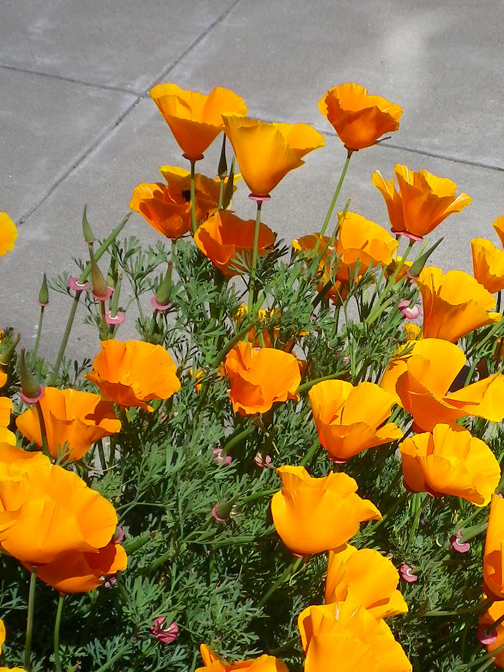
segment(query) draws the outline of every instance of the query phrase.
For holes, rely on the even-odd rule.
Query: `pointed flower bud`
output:
[[[231,164],[231,167],[226,181],[225,186],[223,197],[222,208],[227,209],[232,199],[233,193],[235,172],[234,167],[234,159]]]
[[[43,277],[42,284],[40,289],[38,298],[38,302],[41,308],[45,308],[49,302],[49,295],[46,275],[44,272]]]
[[[156,292],[155,296],[151,298],[151,303],[156,310],[160,312],[166,311],[170,306],[170,300],[172,288],[172,275],[173,265],[171,261],[168,264],[167,274],[160,284]]]
[[[218,167],[218,175],[222,180],[227,174],[228,170],[227,166],[226,153],[226,135],[223,135],[223,140],[221,148],[221,152]]]
[[[92,246],[95,240],[95,237],[87,219],[87,204],[84,207],[82,218],[82,223],[83,235],[86,242],[88,246]]]
[[[429,258],[434,251],[440,244],[445,238],[441,238],[433,244],[427,251],[418,257],[407,271],[407,275],[412,278],[417,278],[425,266]]]
[[[7,331],[3,336],[0,342],[0,366],[5,367],[9,365],[13,355],[16,347],[20,339],[20,334],[18,333],[15,337],[11,331]]]
[[[28,404],[33,404],[40,400],[44,395],[44,387],[40,384],[29,370],[26,363],[25,354],[25,349],[21,347],[19,364],[20,368],[21,389],[20,396],[23,401]]]
[[[229,518],[233,510],[235,504],[241,493],[238,492],[231,500],[227,502],[217,503],[212,509],[212,515],[215,520],[219,522],[222,522]]]
[[[117,260],[112,256],[107,276],[107,286],[112,289],[115,289],[118,278]]]
[[[108,287],[105,279],[95,259],[92,247],[89,248],[91,265],[91,276],[92,292],[95,299],[102,301],[108,300],[112,294],[113,290]]]

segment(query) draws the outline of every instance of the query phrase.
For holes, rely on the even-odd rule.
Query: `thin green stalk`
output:
[[[112,667],[116,661],[123,657],[132,647],[134,643],[130,642],[122,647],[109,661],[99,668],[94,672],[104,672]]]
[[[60,638],[60,627],[63,609],[65,595],[60,592],[57,611],[54,630],[54,655],[56,668],[56,672],[62,672],[62,668],[61,663],[59,646]]]
[[[312,458],[315,454],[320,446],[320,442],[318,437],[317,437],[310,448],[300,462],[300,466],[304,466],[310,462]]]
[[[304,392],[309,389],[316,384],[327,380],[336,379],[344,374],[343,370],[335,373],[312,380],[307,382],[303,384],[298,387],[297,392],[300,393]]]
[[[257,261],[258,243],[260,227],[262,205],[262,201],[258,199],[257,205],[255,225],[253,250],[252,257],[252,264],[250,274],[249,290],[248,311],[249,315],[251,315],[253,306],[255,299],[255,289],[256,269]]]
[[[31,573],[29,591],[28,608],[27,617],[26,634],[24,656],[24,666],[27,672],[31,672],[32,667],[31,664],[31,646],[33,627],[34,608],[36,581],[36,568],[34,568]]]
[[[40,311],[39,320],[37,330],[36,338],[33,350],[32,352],[34,358],[37,356],[38,349],[41,335],[44,313],[45,306],[41,306]]]
[[[106,317],[105,302],[100,299],[100,340],[104,341],[108,340],[108,326],[106,321]]]
[[[225,444],[222,450],[222,457],[224,457],[235,445],[239,443],[244,439],[253,434],[256,428],[253,426],[249,427],[233,437]]]
[[[302,558],[295,558],[273,584],[260,600],[257,606],[258,610],[263,606],[280,586],[297,571],[300,565],[304,562],[305,558],[301,557]]]
[[[457,610],[452,611],[440,610],[435,610],[429,611],[423,614],[423,617],[451,616],[455,616],[467,614],[472,613],[480,613],[489,607],[493,603],[493,599],[487,599],[475,605]]]
[[[196,161],[192,160],[190,162],[191,166],[190,183],[191,212],[191,217],[192,231],[194,235],[197,229],[197,225],[195,211],[195,165]]]
[[[426,492],[421,503],[418,507],[413,521],[408,540],[408,548],[410,547],[416,534],[421,515],[424,509],[428,502],[429,496]]]
[[[332,200],[321,230],[321,236],[324,236],[326,230],[337,202],[349,165],[350,159],[352,155],[352,150],[348,150],[347,157],[344,165]]]
[[[49,452],[46,427],[41,405],[38,400],[35,405],[39,422],[41,433],[42,445],[43,453],[49,457]]]

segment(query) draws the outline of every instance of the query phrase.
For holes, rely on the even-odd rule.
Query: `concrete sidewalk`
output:
[[[114,0],[3,0],[0,17],[0,211],[6,211],[20,226],[15,251],[0,259],[0,326],[11,325],[22,332],[24,343],[32,345],[38,314],[36,299],[43,270],[49,277],[74,268],[71,256],[86,256],[80,226],[83,205],[88,203],[90,223],[101,238],[124,216],[136,183],[159,181],[158,165],[184,165],[180,151],[147,92],[155,83],[168,82],[207,93],[217,84],[234,90],[246,100],[250,115],[269,120],[309,122],[326,135],[326,148],[306,156],[306,165],[286,177],[264,209],[264,220],[286,240],[319,229],[345,157],[342,145],[316,107],[319,99],[332,86],[353,80],[404,108],[400,130],[386,143],[354,155],[341,200],[353,196],[352,209],[387,226],[386,211],[381,197],[369,180],[377,167],[388,178],[397,162],[449,178],[473,198],[473,205],[442,223],[438,233],[446,238],[432,260],[444,268],[470,268],[470,239],[478,235],[497,241],[490,223],[504,213],[502,190],[504,165],[502,40],[504,19],[500,0],[477,3],[473,0],[352,0]],[[53,292],[40,352],[52,357],[59,343],[70,302]],[[154,244],[160,237],[135,213],[125,233]],[[85,331],[79,328],[72,337],[68,354],[78,357],[84,351]],[[236,202],[239,216],[254,216],[245,189]],[[212,149],[200,170],[214,173],[216,150]]]

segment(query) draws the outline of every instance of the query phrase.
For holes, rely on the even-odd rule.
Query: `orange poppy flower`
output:
[[[85,376],[99,387],[105,397],[121,406],[138,406],[152,412],[152,408],[144,402],[154,399],[167,399],[180,389],[180,382],[176,375],[176,366],[168,353],[163,347],[140,341],[131,341],[121,342],[112,339],[101,342],[102,350],[95,358],[93,364],[93,371]]]
[[[408,608],[404,599],[397,587],[399,580],[399,574],[389,559],[381,555],[378,551],[370,549],[359,549],[347,544],[338,549],[329,552],[325,591],[325,603],[332,603],[348,599],[355,602],[366,609],[376,619],[389,617],[407,612]]]
[[[423,338],[435,338],[447,340],[453,343],[463,336],[478,328],[492,323],[501,319],[500,313],[491,312],[495,305],[495,298],[474,278],[463,271],[456,270],[450,271],[445,274],[437,267],[426,267],[421,271],[420,275],[416,281],[422,297],[423,311]]]
[[[422,433],[406,439],[399,446],[402,458],[402,467],[405,486],[414,492],[428,492],[435,496],[451,495],[459,497],[479,506],[484,506],[488,504],[500,481],[500,466],[491,449],[481,440],[472,436],[469,431],[457,425],[451,427],[445,424],[437,424],[430,433]]]
[[[504,600],[504,499],[494,494],[491,499],[491,503],[484,550],[483,573],[486,593],[495,600]]]
[[[312,478],[303,467],[284,466],[276,470],[282,481],[282,489],[273,496],[271,506],[273,521],[277,532],[286,546],[296,555],[309,555],[337,548],[346,542],[358,532],[360,522],[381,518],[380,512],[370,501],[361,499],[356,493],[358,485],[354,479],[343,473],[330,473],[326,478]]]
[[[21,561],[36,565],[52,562],[61,555],[70,551],[95,552],[109,542],[117,527],[117,515],[112,505],[96,491],[91,489],[77,475],[51,463],[49,459],[39,452],[34,459],[21,456],[25,451],[8,446],[11,457],[18,451],[20,457],[7,462],[0,462],[0,548]]]
[[[498,235],[502,245],[504,248],[504,216],[501,216],[494,221],[492,225],[494,229]]]
[[[203,254],[210,259],[215,266],[227,277],[244,273],[250,265],[254,243],[255,221],[251,220],[245,221],[228,211],[222,211],[213,215],[198,228],[194,237],[195,243]],[[258,252],[262,257],[275,242],[275,235],[267,225],[260,223],[258,246]]]
[[[272,348],[254,348],[250,342],[241,342],[228,353],[225,362],[225,369],[230,381],[230,394],[234,412],[238,412],[242,415],[251,415],[257,413],[264,413],[270,409],[275,402],[282,402],[288,399],[298,400],[297,389],[300,383],[301,378],[298,360],[294,355]]]
[[[207,672],[231,672],[235,670],[249,669],[252,672],[289,672],[286,666],[280,659],[267,655],[263,655],[258,658],[234,663],[229,663],[221,659],[208,647],[204,644],[200,645],[200,652],[203,660],[204,666],[196,669],[195,672],[201,672],[204,670]]]
[[[14,223],[6,213],[0,211],[0,256],[4,255],[13,249],[17,236],[17,229]]]
[[[392,407],[396,404],[396,397],[373,383],[365,382],[355,387],[349,382],[338,380],[328,380],[314,385],[309,392],[311,408],[320,441],[331,457],[338,461],[345,461],[364,450],[391,442],[402,437],[402,431],[393,423],[384,424],[390,415]]]
[[[203,159],[203,154],[223,129],[222,114],[226,112],[240,114],[246,114],[247,108],[242,98],[230,90],[220,87],[216,87],[207,95],[197,92],[184,90],[174,84],[160,84],[151,89],[150,94],[171,130],[185,157],[192,161]]]
[[[0,621],[0,655],[2,651],[2,646],[5,641],[6,635],[5,627],[3,622],[1,618]]]
[[[332,125],[348,151],[356,151],[373,145],[380,137],[386,133],[398,130],[399,126],[399,120],[403,111],[399,105],[391,103],[382,97],[375,95],[370,95],[364,87],[355,83],[347,83],[332,88],[320,99],[318,106],[320,111]]]
[[[494,602],[488,609],[479,619],[480,626],[485,632],[485,627],[488,627],[492,625],[502,617],[504,616],[504,600],[500,600]],[[484,643],[489,654],[504,646],[504,623],[500,623],[491,633],[497,637],[491,639],[489,643]],[[495,666],[500,668],[504,668],[504,649],[496,653],[492,663],[492,667]]]
[[[471,240],[473,270],[474,276],[478,282],[486,288],[492,294],[500,291],[504,289],[504,251],[497,248],[491,241],[481,238]]]
[[[120,431],[121,425],[120,421],[116,419],[112,402],[103,401],[99,395],[71,389],[60,390],[52,387],[46,387],[44,395],[38,404],[44,419],[49,451],[52,457],[57,458],[66,443],[67,445],[65,455],[68,459],[79,460],[88,451],[92,444],[100,439]],[[30,408],[16,418],[16,425],[24,436],[41,448],[42,440],[38,414],[36,408]]]
[[[232,145],[242,176],[253,196],[265,199],[288,172],[303,165],[302,157],[309,152],[323,146],[325,142],[323,136],[310,126],[300,123],[294,125],[282,123],[269,123],[233,114],[223,114],[225,131]]]
[[[339,263],[336,273],[337,279],[343,282],[348,281],[349,277],[360,277],[369,267],[388,266],[392,263],[394,255],[398,247],[398,243],[390,234],[377,224],[356,213],[347,212],[340,220],[338,236],[336,246],[336,253],[339,257]]]
[[[494,374],[449,394],[449,389],[466,363],[466,359],[461,349],[456,345],[444,340],[428,338],[414,342],[411,350],[405,356],[393,358],[385,372],[380,385],[383,389],[398,395],[399,402],[413,417],[417,431],[431,431],[437,423],[454,424],[458,419],[468,416],[482,417],[493,422],[500,422],[504,417],[504,375]]]
[[[302,611],[298,619],[298,625],[306,658],[304,668],[304,672],[318,672],[330,670],[341,672],[411,672],[412,668],[400,644],[395,640],[391,631],[383,619],[376,620],[366,609],[349,600],[325,605],[313,605]]]
[[[127,566],[127,556],[123,546],[111,542],[104,547],[92,552],[71,551],[57,557],[54,561],[37,567],[37,577],[61,593],[76,593],[87,592],[103,585],[106,576],[114,575],[119,571],[125,570]],[[33,566],[28,563],[22,563],[31,573]]]
[[[330,238],[317,233],[304,236],[292,241],[293,248],[307,261],[313,259],[315,252],[320,256],[317,291],[321,291],[330,281],[333,284],[326,290],[325,297],[329,299],[335,304],[342,303],[348,295],[348,289],[341,281],[336,279],[336,274],[339,267],[340,259],[336,252],[336,246],[329,246]]]
[[[449,179],[436,177],[425,170],[419,172],[411,171],[405,166],[397,164],[394,170],[398,185],[398,192],[396,190],[393,178],[389,181],[385,180],[378,170],[373,174],[372,181],[373,185],[378,188],[385,200],[393,233],[409,235],[414,239],[421,239],[429,233],[451,214],[458,212],[471,203],[472,199],[465,193],[455,196],[456,184]]]
[[[13,408],[12,401],[6,397],[0,397],[0,443],[7,443],[13,446],[16,446],[16,435],[7,428],[10,422],[10,418]]]

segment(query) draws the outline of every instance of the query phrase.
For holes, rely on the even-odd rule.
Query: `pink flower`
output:
[[[400,572],[401,576],[406,582],[411,583],[416,582],[418,578],[418,575],[414,574],[411,567],[407,564],[403,563],[400,568]]]
[[[422,309],[417,305],[410,307],[410,301],[403,299],[398,303],[398,309],[403,315],[407,319],[415,319],[421,315],[422,315]]]
[[[461,536],[462,538],[462,531],[460,528],[456,533],[456,534],[450,537],[450,544],[454,550],[460,553],[467,553],[470,549],[470,544],[467,542],[463,542]]]
[[[160,616],[155,619],[152,626],[150,628],[150,632],[160,641],[164,643],[172,643],[176,638],[179,631],[179,627],[176,622],[166,625],[166,616]]]
[[[493,644],[497,641],[497,634],[496,630],[489,632],[486,625],[482,624],[477,627],[476,632],[476,637],[480,643],[486,646]]]
[[[223,457],[222,453],[223,453],[222,449],[218,448],[216,448],[212,451],[215,456],[214,459],[219,465],[223,465],[226,466],[230,464],[232,460],[232,459],[231,455],[226,455]]]
[[[257,467],[262,468],[266,467],[270,467],[272,463],[272,459],[270,455],[263,455],[259,450],[254,457],[254,461]]]

